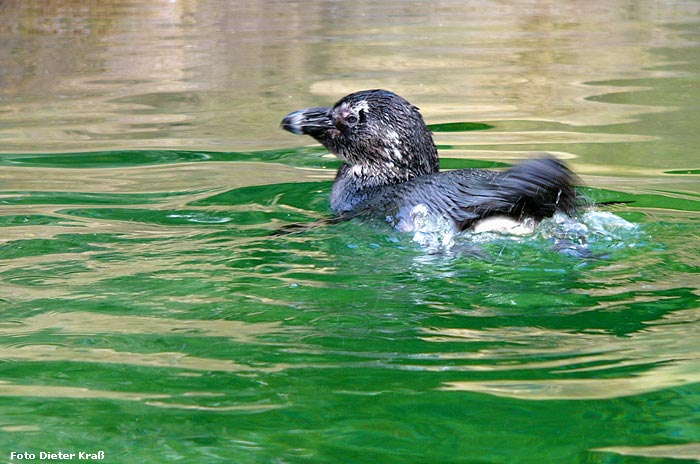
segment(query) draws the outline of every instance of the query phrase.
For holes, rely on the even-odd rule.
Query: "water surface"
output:
[[[0,461],[9,462],[11,452],[105,451],[106,462],[284,462],[654,463],[700,461],[699,187],[700,3],[668,0],[660,2],[377,2],[175,1],[137,2],[4,1],[0,3],[0,238]],[[330,104],[348,92],[371,87],[391,88],[419,106],[435,134],[444,168],[501,167],[544,151],[565,159],[583,180],[582,193],[592,201],[616,202],[579,218],[579,233],[568,236],[591,252],[585,257],[564,253],[554,245],[563,228],[549,220],[528,238],[460,235],[452,248],[437,253],[380,224],[349,222],[282,236],[271,234],[286,225],[329,217],[328,194],[338,161],[308,140],[278,130],[279,119],[292,109]]]

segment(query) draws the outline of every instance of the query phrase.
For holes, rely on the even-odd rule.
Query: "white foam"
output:
[[[421,245],[430,253],[437,253],[450,250],[454,244],[454,237],[457,232],[453,222],[440,215],[431,214],[428,208],[425,204],[418,204],[412,208],[409,214],[410,220],[414,234],[413,241]]]
[[[420,204],[413,207],[408,214],[399,215],[400,219],[396,225],[398,229],[407,232],[413,232],[413,240],[431,254],[440,253],[449,253],[456,242],[485,243],[506,238],[518,240],[531,235],[553,241],[554,248],[578,256],[586,256],[589,252],[589,244],[600,241],[617,241],[624,242],[629,239],[629,234],[637,229],[636,225],[612,213],[590,209],[579,216],[573,217],[560,213],[539,223],[530,218],[520,221],[505,217],[495,217],[486,219],[477,223],[472,230],[460,233],[452,221],[431,212],[425,204]]]
[[[592,208],[582,215],[582,221],[588,228],[591,234],[595,234],[601,237],[612,239],[619,239],[622,233],[636,229],[636,225],[612,213],[604,211],[599,211]]]

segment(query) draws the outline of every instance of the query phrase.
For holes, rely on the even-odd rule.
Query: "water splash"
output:
[[[440,215],[430,213],[427,206],[422,203],[413,207],[409,214],[412,224],[414,232],[413,241],[423,247],[428,253],[433,254],[450,251],[454,245],[454,239],[457,232],[452,221]]]
[[[408,216],[411,221],[404,221],[411,226],[406,229],[414,233],[412,240],[423,248],[428,254],[451,253],[456,245],[464,242],[475,243],[487,243],[506,238],[517,240],[528,238],[545,240],[553,242],[553,248],[563,254],[579,257],[592,257],[591,245],[601,243],[615,244],[633,246],[632,235],[638,229],[636,225],[610,212],[598,210],[593,206],[578,216],[574,217],[559,213],[539,223],[531,219],[519,221],[504,217],[490,218],[479,223],[471,231],[458,232],[451,221],[439,215],[430,213],[426,205],[420,204],[412,208]],[[401,222],[397,227],[401,230]]]
[[[631,236],[637,229],[636,225],[612,213],[591,207],[578,217],[572,217],[559,213],[541,223],[536,233],[539,237],[554,241],[554,248],[561,253],[578,257],[589,257],[593,256],[592,246],[602,243],[623,246],[631,244]]]

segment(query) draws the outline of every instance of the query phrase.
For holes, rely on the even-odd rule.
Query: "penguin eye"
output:
[[[360,119],[356,116],[351,114],[346,117],[345,120],[350,126],[357,124],[357,123],[359,120]]]

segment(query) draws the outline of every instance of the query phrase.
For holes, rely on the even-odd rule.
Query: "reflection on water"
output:
[[[20,451],[105,449],[109,460],[208,462],[446,462],[463,455],[480,462],[638,462],[642,459],[699,459],[698,256],[698,74],[700,4],[682,1],[640,2],[465,2],[206,1],[202,0],[99,2],[0,1],[0,405],[0,448]],[[566,160],[584,179],[583,195],[591,201],[615,203],[581,216],[571,232],[553,219],[525,238],[459,235],[448,252],[431,255],[403,235],[377,223],[347,222],[279,236],[280,227],[328,217],[329,186],[339,162],[319,147],[292,148],[301,141],[278,129],[280,117],[292,109],[333,102],[345,93],[368,87],[390,87],[418,105],[435,132],[444,168],[501,166],[543,150]],[[566,238],[589,252],[573,256],[558,252],[554,242]]]
[[[467,342],[500,341],[507,344],[509,348],[493,350],[480,354],[479,358],[488,359],[497,365],[487,368],[506,371],[529,369],[544,369],[556,372],[561,375],[621,370],[640,369],[634,376],[593,378],[507,381],[462,381],[447,383],[446,390],[474,391],[509,397],[533,400],[591,399],[613,398],[643,394],[672,387],[700,382],[700,360],[696,342],[699,330],[697,310],[674,313],[674,321],[672,325],[665,321],[649,322],[650,328],[631,334],[625,340],[608,334],[587,334],[564,332],[556,332],[535,328],[502,329],[485,331],[483,335],[470,330],[463,335],[459,329],[450,329],[431,334],[438,341],[447,342],[456,340]],[[552,359],[551,360],[528,362],[529,359]],[[687,321],[679,320],[680,313],[687,317]],[[520,358],[525,359],[523,363],[514,364]]]
[[[0,380],[0,396],[11,397],[28,397],[74,399],[95,399],[142,402],[144,405],[161,408],[218,412],[230,412],[259,413],[281,408],[284,405],[258,404],[249,404],[225,406],[209,406],[198,404],[186,404],[169,401],[156,401],[169,399],[172,395],[154,394],[144,394],[98,390],[94,390],[86,388],[26,385],[12,384]],[[1,429],[6,432],[30,432],[43,431],[40,427],[14,426],[6,426]],[[194,394],[187,395],[190,399],[198,396],[207,397],[212,396],[206,393],[200,395]]]
[[[1,139],[3,152],[35,152],[158,147],[213,149],[255,149],[289,145],[289,137],[276,129],[281,115],[294,108],[329,102],[360,88],[387,87],[419,104],[430,122],[524,120],[550,121],[574,126],[615,124],[636,119],[637,115],[669,109],[662,101],[648,106],[631,101],[604,106],[588,97],[645,87],[641,84],[601,83],[613,79],[653,79],[673,75],[662,65],[674,63],[672,56],[662,60],[649,49],[687,45],[687,37],[672,29],[648,26],[683,21],[697,15],[698,5],[691,2],[587,2],[585,9],[575,2],[482,3],[477,10],[458,1],[375,3],[248,1],[65,2],[15,1],[3,1],[0,37],[5,45],[0,51]]]
[[[73,334],[120,333],[143,334],[190,333],[199,336],[222,337],[232,338],[239,342],[251,342],[254,336],[273,332],[280,325],[276,323],[244,323],[233,321],[220,321],[186,320],[132,316],[113,316],[104,314],[80,312],[76,313],[64,312],[55,314],[49,314],[45,313],[27,318],[20,323],[16,322],[0,325],[0,335],[24,335],[49,329],[55,329],[64,333]]]
[[[622,455],[635,456],[650,458],[663,458],[678,459],[697,460],[700,455],[700,443],[690,443],[692,444],[672,445],[666,445],[642,447],[611,447],[598,449],[592,451],[605,452],[610,452]]]
[[[17,385],[2,381],[0,381],[0,394],[3,396],[24,396],[39,397],[62,398],[95,398],[124,400],[141,401],[145,399],[154,399],[167,397],[167,395],[149,395],[112,392],[108,391],[96,391],[85,388],[65,387],[57,387],[55,386],[45,387],[33,385]]]

